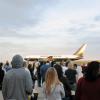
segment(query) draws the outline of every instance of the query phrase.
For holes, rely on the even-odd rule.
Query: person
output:
[[[37,100],[38,98],[38,77],[37,70],[39,66],[40,63],[36,60],[33,65],[33,70],[34,68],[33,73],[34,77],[33,75],[34,79],[34,87],[33,92],[34,96],[31,97],[31,100]]]
[[[33,64],[28,64],[28,69],[30,73],[33,85],[34,88],[35,81],[36,79],[35,78],[37,77],[35,77],[33,72],[34,70],[33,66],[31,65]]]
[[[74,91],[76,90],[76,86],[77,78],[77,72],[74,68],[72,61],[71,60],[68,64],[68,68],[65,72],[65,74],[68,79],[71,86],[71,90]]]
[[[55,69],[56,68],[51,67],[49,68],[48,69],[46,73],[45,80],[45,82],[43,84],[43,92],[45,100],[62,100],[63,97],[65,97],[65,93],[64,89],[63,84],[59,81],[57,73]]]
[[[39,61],[40,64],[39,65],[37,68],[37,72],[38,82],[38,86],[41,87],[41,77],[40,70],[43,63],[43,61]]]
[[[77,80],[79,80],[83,75],[82,71],[82,67],[76,64],[74,64],[74,68],[77,72]]]
[[[5,72],[5,73],[10,70],[12,69],[12,68],[9,63],[7,60],[3,68],[3,69]]]
[[[1,61],[0,64],[0,91],[2,88],[2,84],[4,76],[4,70],[2,70],[3,63]]]
[[[40,71],[41,76],[42,80],[42,84],[45,80],[45,76],[46,72],[47,71],[50,66],[51,68],[49,61],[48,61],[44,62],[45,63],[41,66]]]
[[[64,87],[65,93],[65,97],[61,100],[71,100],[71,88],[68,80],[67,77],[66,78],[64,74],[63,76],[63,70],[61,66],[62,65],[55,64],[57,65],[54,65],[55,70],[56,69],[58,76],[58,78],[62,83]]]
[[[82,72],[84,76],[87,70],[87,64],[84,63],[81,67],[82,67]]]
[[[69,68],[66,66],[66,62],[62,61],[61,64],[62,69],[63,73],[63,75],[65,75],[65,71]]]
[[[29,72],[26,71],[23,66],[23,58],[19,55],[15,55],[12,59],[11,63],[12,65],[12,69],[8,71],[5,75],[3,80],[2,91],[3,96],[4,100],[28,100],[28,95],[32,93],[32,80]]]
[[[28,68],[31,75],[31,77],[33,84],[33,91],[31,97],[30,95],[30,100],[37,100],[38,96],[37,85],[36,87],[37,83],[37,72],[36,74],[37,70],[35,67],[35,63],[32,64],[28,64]]]
[[[68,63],[68,68],[65,72],[65,74],[68,79],[69,83],[71,87],[71,99],[74,100],[76,88],[76,84],[78,79],[77,74],[77,72],[74,68],[73,63],[74,62],[70,61]]]
[[[30,72],[27,66],[27,62],[25,61],[24,60],[23,65],[24,68],[29,74]]]
[[[81,78],[80,78],[78,82],[75,96],[75,100],[100,100],[100,63],[96,61],[91,61],[93,62],[88,63],[86,74]]]

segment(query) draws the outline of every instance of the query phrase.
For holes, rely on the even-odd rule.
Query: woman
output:
[[[59,79],[62,83],[64,87],[65,93],[65,97],[61,100],[71,100],[71,88],[68,80],[67,77],[66,78],[63,74],[62,67],[60,65],[56,64],[57,65],[54,65],[55,70],[56,69],[58,76]]]
[[[100,100],[100,76],[99,78],[100,72],[100,63],[96,61],[93,61],[89,63],[87,68],[85,76],[79,79],[77,86],[76,95],[75,96],[75,100]]]
[[[43,83],[43,88],[44,98],[47,100],[63,100],[61,99],[65,96],[65,92],[64,89],[63,84],[59,81],[57,73],[55,69],[56,68],[51,67],[47,70],[46,74],[45,79],[44,85]]]

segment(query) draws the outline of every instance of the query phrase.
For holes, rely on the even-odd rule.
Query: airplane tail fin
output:
[[[83,57],[85,49],[86,49],[87,44],[84,44],[73,54],[79,56],[81,59]]]

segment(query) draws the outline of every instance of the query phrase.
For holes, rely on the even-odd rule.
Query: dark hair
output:
[[[94,81],[98,78],[99,74],[100,63],[96,61],[91,61],[93,62],[88,63],[87,70],[86,69],[85,79],[90,81]]]
[[[0,62],[0,71],[2,68],[3,64],[4,63]]]
[[[77,67],[77,64],[74,64],[74,67]]]
[[[0,61],[0,67],[4,66],[3,65],[2,61],[1,63]]]
[[[62,68],[59,64],[55,64],[57,65],[54,65],[55,70],[56,69],[58,76],[59,80],[62,76],[63,78],[63,73]]]
[[[9,62],[7,60],[5,65],[9,66]]]
[[[28,69],[30,70],[32,66],[32,64],[28,64]]]

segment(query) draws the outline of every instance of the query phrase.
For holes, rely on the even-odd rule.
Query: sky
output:
[[[20,54],[24,57],[30,55],[42,55],[51,54],[59,55],[64,54],[62,55],[73,54],[82,44],[86,43],[87,47],[85,52],[84,59],[91,59],[95,60],[96,59],[100,59],[100,7],[100,0],[0,0],[0,59],[1,61],[10,59],[16,54]]]

